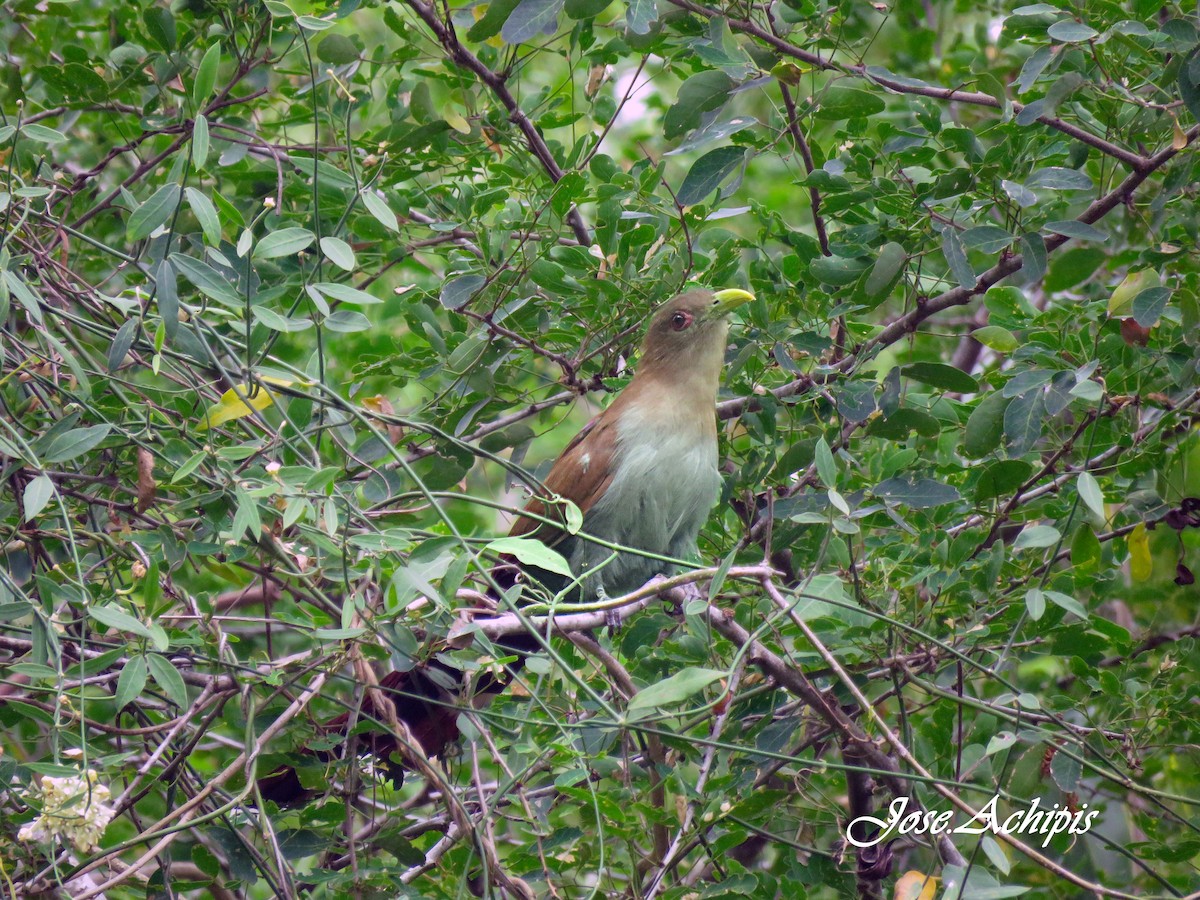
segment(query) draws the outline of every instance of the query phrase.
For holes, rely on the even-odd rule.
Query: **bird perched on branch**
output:
[[[568,599],[585,603],[626,594],[673,568],[661,557],[682,558],[695,554],[698,533],[720,494],[715,403],[732,311],[754,297],[739,289],[716,291],[698,288],[683,292],[657,309],[649,322],[634,377],[613,402],[570,442],[544,481],[545,492],[534,496],[511,528],[510,536],[536,538],[557,550],[568,562],[575,579],[537,569],[520,572],[509,564],[493,573],[501,587],[511,587],[519,577],[530,577],[554,594],[572,586]],[[435,659],[423,667],[388,674],[380,682],[397,714],[427,756],[439,755],[458,735],[457,716],[462,704],[463,673]],[[288,767],[259,780],[263,798],[284,802],[307,795],[294,770]],[[511,678],[538,644],[531,636],[518,636],[498,642],[517,657],[508,667]],[[361,735],[362,748],[385,762],[398,745],[393,734]],[[574,535],[567,532],[565,499],[582,512],[582,525]],[[510,678],[485,677],[474,694],[500,692]],[[369,695],[364,699],[360,720],[383,720]],[[346,714],[325,725],[327,733],[343,732],[350,719]]]

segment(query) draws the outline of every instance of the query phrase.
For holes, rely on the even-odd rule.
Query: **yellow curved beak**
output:
[[[714,293],[714,306],[706,318],[719,318],[727,315],[744,304],[755,299],[754,295],[747,291],[739,289],[724,289]]]

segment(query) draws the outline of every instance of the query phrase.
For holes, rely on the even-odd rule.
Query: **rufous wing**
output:
[[[616,417],[611,406],[587,424],[571,441],[555,463],[543,483],[546,490],[544,495],[532,497],[524,511],[533,515],[519,515],[510,530],[510,535],[536,538],[551,546],[564,538],[566,533],[561,526],[554,527],[531,516],[541,516],[566,525],[562,504],[546,503],[547,499],[556,495],[574,503],[584,515],[605,493],[612,481],[617,437]]]

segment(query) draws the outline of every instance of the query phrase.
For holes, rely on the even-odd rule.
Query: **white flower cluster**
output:
[[[63,777],[44,776],[41,781],[40,794],[41,816],[21,828],[18,834],[19,840],[30,842],[62,837],[80,851],[87,852],[98,849],[100,838],[114,814],[114,809],[106,803],[112,797],[109,788],[100,782],[94,769],[80,775]]]

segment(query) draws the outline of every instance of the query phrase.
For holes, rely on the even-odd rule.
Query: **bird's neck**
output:
[[[619,398],[623,407],[620,418],[628,427],[623,429],[627,440],[632,433],[639,440],[655,442],[677,437],[695,441],[716,440],[715,405],[721,368],[719,358],[715,364],[704,364],[705,360],[690,360],[686,366],[680,363],[675,366],[643,364],[634,379],[624,390]]]
[[[710,412],[715,402],[723,367],[728,327],[725,322],[713,324],[695,343],[683,348],[645,346],[638,363],[634,379],[625,390],[655,398],[662,398],[664,402],[680,403],[692,408],[700,407]]]

